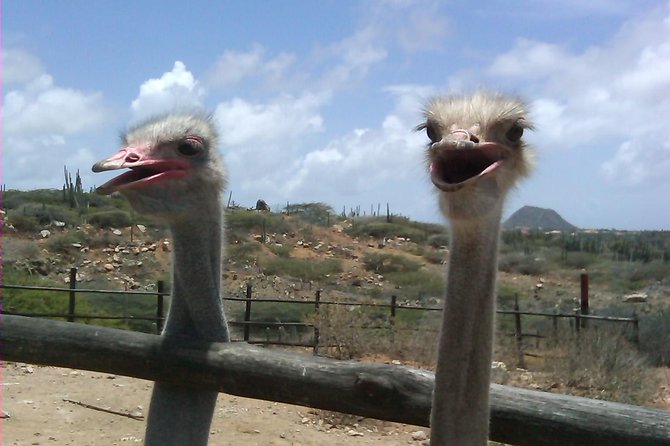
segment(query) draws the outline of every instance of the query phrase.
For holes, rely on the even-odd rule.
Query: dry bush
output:
[[[378,346],[379,353],[384,354],[415,366],[432,369],[435,367],[437,351],[437,340],[439,336],[439,323],[422,323],[418,326],[405,322],[400,322],[395,325],[392,335],[385,338],[383,343]]]
[[[657,392],[656,379],[644,356],[625,338],[621,332],[613,328],[593,326],[586,329],[582,329],[578,337],[571,333],[563,333],[559,339],[563,340],[547,358],[546,365],[555,378],[582,396],[639,405],[648,401]]]
[[[642,319],[640,325],[640,348],[647,356],[652,363],[657,366],[670,366],[670,308],[660,308],[653,311],[655,312],[645,315]]]
[[[319,344],[325,347],[321,349],[322,354],[339,359],[350,359],[368,353],[366,346],[365,336],[363,327],[370,325],[371,317],[360,306],[341,305],[322,305],[319,312],[308,318],[307,322],[312,323],[319,329],[320,338]]]
[[[313,323],[320,331],[320,342],[322,354],[340,359],[348,359],[379,355],[426,367],[433,367],[435,362],[438,321],[424,318],[418,321],[400,319],[392,322],[386,312],[363,307],[344,305],[322,305],[318,314],[309,318],[309,322]]]

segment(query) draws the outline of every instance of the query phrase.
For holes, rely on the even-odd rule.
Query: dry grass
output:
[[[438,319],[404,320],[397,318],[393,321],[389,318],[386,312],[382,313],[378,310],[362,307],[338,305],[321,306],[319,314],[309,318],[309,322],[313,323],[320,331],[321,355],[342,359],[360,358],[378,355],[387,358],[395,359],[418,366],[432,368],[435,362]]]
[[[564,341],[557,345],[545,362],[546,369],[552,374],[554,379],[564,385],[569,392],[586,397],[639,405],[646,403],[654,396],[658,389],[656,379],[645,357],[619,331],[602,327],[594,327],[581,331],[579,337],[569,333],[559,337]]]

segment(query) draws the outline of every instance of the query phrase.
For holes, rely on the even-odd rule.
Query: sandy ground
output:
[[[44,367],[13,363],[2,364],[2,412],[10,416],[1,420],[2,446],[54,445],[68,445],[97,446],[142,444],[145,421],[118,414],[109,413],[78,405],[72,401],[125,414],[141,417],[146,414],[152,386],[151,382],[114,375],[53,367]],[[298,445],[313,446],[358,445],[421,445],[426,443],[417,432],[426,428],[339,415],[302,407],[220,394],[210,436],[210,445]]]

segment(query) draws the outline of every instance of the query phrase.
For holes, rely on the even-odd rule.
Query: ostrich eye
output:
[[[203,148],[200,144],[194,141],[184,141],[177,146],[177,150],[180,154],[188,157],[192,157],[197,155],[201,153]]]
[[[425,126],[427,136],[428,136],[431,141],[431,142],[435,143],[440,141],[441,139],[440,133],[438,128],[436,124],[432,122],[427,122]]]
[[[521,138],[523,135],[524,129],[520,124],[516,123],[507,131],[506,136],[507,139],[513,142],[518,142]]]

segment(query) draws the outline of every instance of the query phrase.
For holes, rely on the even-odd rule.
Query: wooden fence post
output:
[[[633,341],[636,346],[639,346],[640,342],[639,331],[639,319],[635,311],[632,315],[633,320],[632,325],[633,323]]]
[[[320,308],[321,290],[317,288],[315,295],[315,309],[316,323],[314,326],[314,339],[313,354],[318,355],[319,344],[320,340],[320,331],[318,325],[320,323],[319,318]]]
[[[244,321],[245,322],[244,329],[244,341],[248,343],[250,336],[250,325],[249,323],[251,319],[251,308],[252,288],[250,283],[247,283],[246,288],[246,301]]]
[[[558,311],[555,307],[553,311],[554,315],[552,318],[553,337],[553,341],[557,343],[558,337],[558,316],[557,318]]]
[[[516,343],[518,358],[518,367],[524,369],[526,368],[524,355],[523,348],[523,341],[522,326],[520,310],[518,300],[518,294],[515,294],[514,312],[515,322],[515,335]]]
[[[391,335],[391,343],[395,343],[395,320],[396,316],[397,300],[397,296],[392,294],[391,299],[390,317]]]
[[[157,292],[156,325],[157,334],[161,334],[163,329],[164,321],[164,281],[160,280],[157,283]]]
[[[70,273],[69,277],[70,281],[69,286],[70,289],[69,294],[69,305],[67,321],[70,322],[75,322],[75,310],[76,278],[77,268],[74,267],[70,268]]]

